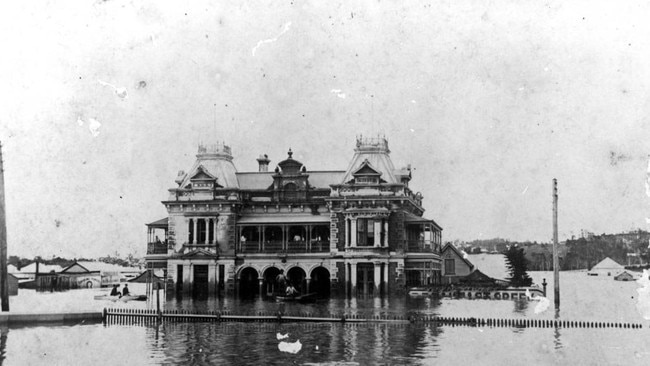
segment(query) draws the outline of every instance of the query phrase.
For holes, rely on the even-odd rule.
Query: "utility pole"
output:
[[[558,243],[558,198],[557,183],[557,179],[554,178],[553,181],[553,258],[554,280],[554,301],[556,309],[559,309],[560,303],[560,295],[559,272]]]
[[[4,174],[2,156],[2,147],[0,142],[0,292],[1,308],[2,312],[9,312],[8,284],[7,263],[7,246],[6,223],[5,207],[4,184]]]

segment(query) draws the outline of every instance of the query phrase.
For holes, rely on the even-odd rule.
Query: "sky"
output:
[[[650,97],[650,3],[643,1],[408,1],[270,1],[174,2],[110,0],[106,1],[4,2],[0,5],[0,98],[0,140],[3,154],[9,255],[83,257],[146,253],[146,224],[166,216],[164,201],[179,170],[191,169],[199,143],[225,142],[231,146],[238,171],[257,171],[257,156],[268,153],[272,167],[285,158],[288,148],[310,170],[344,170],[352,157],[356,136],[386,136],[396,168],[410,164],[414,169],[410,188],[424,195],[425,215],[443,226],[443,241],[501,238],[550,242],[552,237],[552,178],[558,178],[560,241],[582,232],[609,233],[648,228],[649,200],[645,186],[648,173]]]

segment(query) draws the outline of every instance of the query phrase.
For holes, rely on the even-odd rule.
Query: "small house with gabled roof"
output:
[[[615,276],[619,274],[625,270],[624,266],[621,265],[610,258],[608,256],[589,270],[588,274],[594,276]]]
[[[635,275],[627,271],[623,271],[614,277],[614,280],[619,281],[632,281],[636,280],[637,277],[639,277],[639,274]]]
[[[461,252],[451,243],[447,243],[443,248],[441,252],[442,262],[442,269],[443,283],[457,283],[463,278],[469,275],[474,271],[475,267],[466,257],[466,254]]]

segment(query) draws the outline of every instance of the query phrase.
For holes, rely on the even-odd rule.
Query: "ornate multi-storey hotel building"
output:
[[[169,190],[169,198],[163,202],[168,212],[168,217],[149,224],[149,236],[146,260],[149,269],[163,269],[168,293],[191,294],[197,296],[216,294],[238,294],[244,296],[268,296],[278,290],[277,276],[283,271],[289,281],[303,293],[359,295],[379,295],[403,293],[407,287],[440,283],[440,259],[441,227],[432,220],[423,217],[422,195],[410,190],[411,168],[395,169],[389,155],[388,141],[384,138],[358,138],[351,162],[345,171],[325,171],[311,170],[291,156],[293,151],[270,172],[268,156],[259,156],[259,172],[238,172],[234,165],[230,147],[223,145],[200,145],[194,166],[186,173],[181,171],[176,179],[177,187]]]

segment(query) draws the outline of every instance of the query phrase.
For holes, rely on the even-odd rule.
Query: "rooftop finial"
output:
[[[288,158],[291,159],[292,159],[293,152],[292,152],[291,148],[289,148],[288,153]]]

